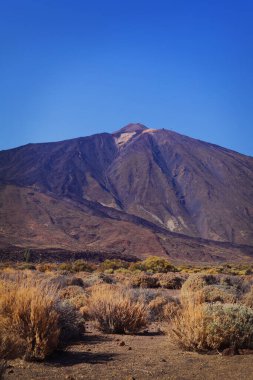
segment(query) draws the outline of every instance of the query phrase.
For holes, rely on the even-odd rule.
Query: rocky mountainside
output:
[[[168,130],[159,130],[149,129],[140,124],[130,124],[112,134],[105,133],[53,143],[32,144],[0,152],[0,243],[2,247],[10,246],[53,247],[75,250],[105,250],[140,256],[151,254],[168,255],[184,259],[211,260],[251,255],[253,244],[253,158],[235,152],[221,147],[184,136]]]

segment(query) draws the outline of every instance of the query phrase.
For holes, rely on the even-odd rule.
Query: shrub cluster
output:
[[[167,260],[156,257],[151,257],[141,262],[129,263],[117,259],[104,261],[95,273],[95,266],[83,260],[59,265],[67,273],[43,270],[35,272],[30,270],[19,271],[5,270],[0,275],[0,359],[22,357],[28,360],[43,360],[56,349],[67,344],[84,332],[84,320],[94,320],[101,331],[108,333],[136,333],[154,321],[167,321],[170,325],[170,334],[174,341],[185,349],[198,351],[215,350],[222,350],[228,347],[241,348],[253,348],[253,287],[249,276],[246,283],[242,277],[221,274],[199,273],[190,275],[178,272]],[[168,289],[181,289],[180,302],[170,295],[178,292],[168,292]],[[119,285],[124,280],[129,286]]]
[[[140,287],[141,288],[156,288],[175,289],[179,289],[183,286],[182,285],[186,279],[184,275],[173,273],[165,273],[147,274],[143,272],[131,274],[129,283],[132,287],[136,288]]]
[[[198,274],[189,277],[182,287],[181,292],[181,306],[177,311],[172,321],[171,328],[171,335],[174,341],[182,347],[188,350],[202,351],[205,350],[221,350],[233,347],[234,349],[247,348],[253,348],[253,330],[252,287],[248,293],[244,294],[248,286],[244,283],[242,279],[230,276],[218,276]]]
[[[207,304],[196,299],[185,302],[172,321],[171,334],[174,340],[182,347],[188,350],[200,351],[214,349],[222,350],[229,347],[240,348],[253,348],[253,310],[245,306],[238,304],[225,304],[217,303]]]
[[[96,266],[95,265],[84,260],[80,260],[77,260],[76,261],[63,263],[59,265],[59,269],[64,271],[75,272],[93,272],[96,268]]]

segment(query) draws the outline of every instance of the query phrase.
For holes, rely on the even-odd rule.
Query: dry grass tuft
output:
[[[66,342],[65,333],[69,326],[71,327],[70,332],[79,324],[79,316],[74,307],[60,299],[57,285],[52,284],[39,276],[31,276],[17,275],[16,278],[8,278],[0,281],[0,335],[1,349],[5,350],[4,358],[18,357],[22,357],[27,360],[43,360],[49,355],[58,347],[60,343]]]
[[[182,306],[174,316],[171,327],[171,337],[174,342],[184,349],[196,351],[206,349],[206,330],[204,312],[204,307],[202,303],[202,299],[195,296],[195,298],[187,298],[184,293],[184,302]]]
[[[136,333],[147,325],[148,314],[146,306],[142,301],[135,298],[131,290],[123,287],[112,285],[102,285],[100,286],[95,286],[92,290],[89,299],[89,311],[88,311],[90,318],[96,321],[101,331],[108,333]]]
[[[58,340],[60,331],[58,325],[58,320],[59,316],[54,307],[55,294],[52,288],[50,289],[43,288],[35,284],[22,283],[17,286],[7,286],[2,286],[0,290],[0,321],[1,329],[0,333],[2,341],[8,340],[16,349],[16,354],[30,360],[42,360],[48,355],[55,350],[58,344]]]

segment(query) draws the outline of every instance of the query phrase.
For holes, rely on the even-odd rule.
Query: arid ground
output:
[[[134,379],[138,380],[151,379],[189,380],[194,379],[200,380],[205,379],[215,380],[220,379],[245,379],[249,380],[253,379],[253,351],[248,351],[242,355],[230,356],[224,356],[218,353],[208,354],[201,354],[193,352],[186,352],[178,349],[170,342],[168,336],[159,331],[165,329],[167,325],[158,323],[152,325],[145,334],[133,335],[101,334],[91,324],[87,326],[87,331],[83,340],[72,345],[63,352],[57,352],[47,363],[29,363],[18,360],[10,362],[5,378],[10,379],[85,379],[93,380],[102,379]]]

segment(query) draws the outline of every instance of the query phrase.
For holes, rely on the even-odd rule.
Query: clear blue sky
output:
[[[105,131],[111,132],[130,122],[140,122],[152,128],[164,128],[227,147],[253,156],[253,0],[164,0],[124,0],[0,0],[0,150],[32,142],[53,141],[88,135]]]

